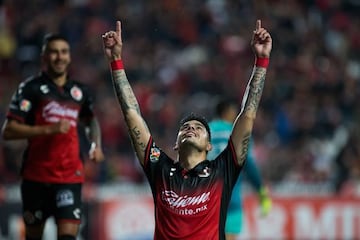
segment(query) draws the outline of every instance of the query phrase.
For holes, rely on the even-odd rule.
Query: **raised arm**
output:
[[[234,146],[239,164],[242,165],[246,158],[249,146],[249,144],[254,122],[264,86],[266,71],[272,47],[272,40],[270,35],[267,30],[261,27],[261,21],[257,19],[256,25],[251,42],[251,46],[256,56],[256,62],[244,95],[240,113],[239,114],[234,122],[231,138]]]
[[[102,35],[105,54],[111,66],[112,74],[112,79],[115,92],[126,122],[133,145],[138,158],[141,164],[144,164],[145,150],[150,137],[150,132],[141,114],[138,102],[132,89],[129,83],[125,72],[123,68],[121,55],[122,51],[121,22],[117,20],[116,25],[116,31],[109,31]]]

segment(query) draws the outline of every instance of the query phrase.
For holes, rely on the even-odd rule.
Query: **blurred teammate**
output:
[[[244,174],[258,193],[262,216],[267,215],[271,208],[271,200],[265,187],[262,182],[259,171],[255,163],[255,162],[252,150],[252,140],[250,143],[246,161],[245,161],[243,170],[240,175],[234,187],[228,208],[227,218],[225,226],[226,240],[235,240],[242,230],[243,214],[242,209],[241,186],[241,182]],[[232,125],[237,115],[237,111],[238,107],[236,103],[230,99],[221,99],[216,105],[215,111],[216,117],[209,124],[212,139],[211,141],[213,149],[208,154],[208,159],[214,159],[226,148],[233,125]]]
[[[135,151],[151,186],[155,207],[155,226],[154,239],[179,239],[183,240],[206,239],[225,239],[224,228],[228,205],[233,187],[247,156],[247,152],[254,121],[264,85],[267,66],[272,46],[272,40],[269,33],[261,25],[261,21],[257,20],[251,45],[256,57],[256,63],[248,85],[247,91],[244,97],[243,105],[233,125],[233,129],[226,148],[214,161],[206,161],[208,151],[212,149],[210,129],[207,122],[204,118],[194,114],[191,114],[181,120],[174,149],[178,152],[177,159],[172,159],[157,146],[141,114],[137,100],[125,74],[122,58],[122,51],[121,22],[117,22],[115,31],[106,32],[103,36],[104,51],[112,69],[112,79],[116,95],[123,113]]]
[[[62,35],[52,34],[45,37],[43,42],[41,59],[44,67],[38,76],[33,76],[21,83],[12,98],[2,132],[3,138],[7,140],[22,139],[28,139],[28,145],[24,155],[21,173],[22,177],[21,192],[23,207],[23,218],[25,223],[26,240],[41,240],[47,217],[54,216],[57,224],[58,240],[75,240],[78,233],[82,212],[81,190],[84,179],[83,163],[81,158],[80,143],[78,132],[78,124],[83,124],[89,128],[89,137],[92,146],[89,152],[89,157],[96,162],[102,161],[104,157],[101,147],[101,133],[97,120],[94,115],[92,100],[88,89],[82,84],[69,77],[68,68],[71,61],[70,47],[68,42]]]

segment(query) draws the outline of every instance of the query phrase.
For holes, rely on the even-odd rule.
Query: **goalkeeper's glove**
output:
[[[258,192],[260,208],[261,212],[261,216],[267,216],[269,213],[272,207],[272,201],[269,195],[269,192],[267,188],[265,187],[261,187],[259,193]]]

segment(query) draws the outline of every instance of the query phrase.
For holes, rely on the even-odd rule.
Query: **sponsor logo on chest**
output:
[[[71,125],[76,126],[76,121],[78,117],[79,111],[76,109],[71,108],[67,106],[62,105],[55,101],[52,101],[45,105],[43,109],[42,116],[47,122],[57,122],[61,119],[67,119],[70,121]]]
[[[166,190],[162,192],[162,200],[176,213],[180,215],[195,215],[203,212],[207,210],[208,210],[208,204],[210,201],[210,192],[206,192],[191,196],[189,195],[178,195],[176,192],[172,191],[168,191]]]

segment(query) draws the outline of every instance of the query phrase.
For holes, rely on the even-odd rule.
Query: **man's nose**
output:
[[[190,124],[189,127],[189,129],[195,130],[195,125],[194,124]]]

